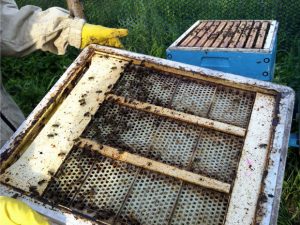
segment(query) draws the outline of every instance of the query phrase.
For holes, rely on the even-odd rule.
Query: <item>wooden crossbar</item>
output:
[[[197,185],[214,190],[229,194],[231,185],[220,181],[197,174],[172,166],[134,154],[132,154],[127,151],[120,151],[115,148],[108,146],[99,144],[96,142],[89,139],[81,138],[79,141],[79,147],[93,151],[99,153],[104,156],[120,161],[125,162],[149,170],[163,174],[169,176]]]
[[[246,133],[246,129],[232,125],[228,124],[197,116],[185,113],[170,109],[162,107],[147,103],[142,102],[135,100],[129,101],[125,98],[117,95],[109,94],[106,99],[115,101],[119,104],[132,108],[143,111],[152,113],[158,115],[188,123],[204,127],[231,134],[242,137],[244,137]]]

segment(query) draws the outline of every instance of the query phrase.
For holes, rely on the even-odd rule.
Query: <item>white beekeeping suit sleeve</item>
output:
[[[61,8],[56,7],[43,11],[39,7],[33,6],[25,6],[20,9],[19,10],[14,0],[1,0],[0,2],[1,12],[0,17],[1,23],[0,30],[1,56],[24,56],[38,49],[45,51],[49,51],[56,54],[64,54],[67,47],[69,45],[79,48],[81,44],[81,31],[85,21],[81,19],[73,19],[69,17],[69,12]],[[0,148],[4,144],[20,125],[24,120],[24,116],[19,108],[5,90],[2,84],[0,73]]]
[[[81,44],[81,31],[85,21],[81,19],[74,19],[69,17],[69,12],[66,10],[61,8],[55,7],[43,11],[38,7],[29,5],[18,9],[18,8],[14,0],[1,0],[1,31],[0,35],[1,41],[1,56],[24,56],[38,49],[45,51],[49,51],[56,54],[64,54],[68,45],[70,45],[79,48]]]

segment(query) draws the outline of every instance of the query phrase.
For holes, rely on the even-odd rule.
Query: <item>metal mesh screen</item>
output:
[[[205,189],[193,185],[183,184],[180,180],[137,168],[137,167],[103,157],[97,154],[93,154],[87,150],[74,147],[62,166],[48,187],[43,197],[55,204],[60,204],[68,207],[94,220],[108,224],[128,224],[132,225],[149,224],[187,224],[187,221],[197,224],[204,222],[204,224],[222,224],[228,204],[228,195]]]
[[[138,169],[130,165],[99,156],[98,155],[94,165],[89,172],[88,176],[80,188],[77,194],[72,203],[72,207],[81,211],[92,215],[96,219],[103,221],[108,221],[112,222],[114,217],[117,213],[128,191],[130,186],[134,179],[137,170]]]
[[[255,95],[252,93],[246,92],[239,90],[235,90],[223,87],[219,87],[214,98],[211,109],[209,113],[208,118],[212,118],[212,119],[231,124],[242,127],[247,127],[251,114]]]
[[[201,173],[220,180],[226,182],[230,183],[234,181],[236,170],[243,145],[243,138],[234,138],[230,135],[206,129],[205,128],[201,134],[199,143],[196,150],[194,159],[192,165],[192,171],[197,173]]]
[[[216,86],[212,84],[198,83],[191,81],[187,80],[183,80],[179,85],[174,96],[171,107],[176,110],[191,114],[198,115],[203,117],[207,117],[207,113],[216,90]]]
[[[180,189],[180,181],[165,176],[152,173],[148,171],[141,171],[135,182],[128,198],[121,212],[118,220],[125,224],[168,224],[168,219],[172,211],[172,207],[176,200],[178,193]]]
[[[172,120],[156,116],[152,114],[132,109],[106,101],[89,125],[83,135],[84,137],[124,150],[172,165],[182,168],[189,169],[189,165],[193,159],[192,171],[231,183],[234,179],[239,157],[243,144],[243,139],[235,136],[207,129],[202,129],[195,126]],[[102,118],[108,118],[107,122],[100,122],[106,120]],[[123,115],[120,119],[120,114]]]
[[[126,163],[104,157],[87,149],[74,147],[56,175],[55,174],[44,195],[46,199],[70,208],[92,219],[109,224],[213,224],[223,224],[228,204],[229,195],[187,184],[181,180],[142,169]],[[154,160],[231,184],[235,179],[239,158],[244,142],[243,138],[194,125],[174,119],[135,109],[123,105],[111,97],[107,97],[91,120],[81,136],[115,148],[149,158]],[[113,93],[124,97],[129,105],[135,99],[173,109],[187,113],[210,118],[242,127],[247,127],[255,96],[252,92],[248,92],[164,73],[148,69],[142,66],[129,66],[113,88]]]
[[[73,150],[71,156],[68,157],[63,164],[57,174],[50,174],[54,177],[52,177],[51,185],[49,185],[45,193],[45,197],[55,203],[58,203],[66,206],[70,206],[70,204],[74,197],[77,191],[85,179],[89,170],[90,170],[93,164],[93,159],[92,155],[87,152],[81,149]]]
[[[190,161],[198,139],[201,129],[197,128],[194,126],[181,123],[180,122],[163,118],[147,113],[125,107],[124,106],[112,105],[112,103],[107,102],[101,107],[105,108],[109,107],[111,111],[107,109],[106,114],[97,114],[94,119],[87,128],[83,136],[124,150],[128,150],[133,153],[137,153],[150,158],[179,167],[186,167]],[[110,124],[100,123],[97,121],[102,121],[102,117],[108,117],[111,124],[119,124],[109,133],[101,132],[108,130],[107,126],[110,127]],[[123,114],[122,119],[118,120],[118,115]],[[118,111],[113,110],[118,106]]]
[[[192,185],[184,184],[181,193],[179,197],[177,206],[176,207],[170,224],[175,225],[187,225],[185,224],[194,225],[203,224],[207,225],[211,225],[213,224],[218,225],[222,225],[225,219],[226,212],[228,203],[228,196],[223,194],[206,190]]]
[[[127,98],[134,99],[169,108],[195,115],[205,117],[243,127],[247,127],[250,116],[255,95],[254,93],[241,91],[241,90],[223,87],[217,87],[212,84],[190,80],[179,77],[172,76],[160,73],[154,70],[149,70],[140,66],[132,66],[126,69],[120,80],[116,85],[113,91],[116,95],[123,96]]]
[[[125,73],[117,84],[113,92],[118,95],[120,95],[128,98],[135,99],[157,105],[167,107],[172,100],[173,94],[175,91],[178,81],[175,77],[167,76],[150,70],[140,66],[130,66],[126,68]]]

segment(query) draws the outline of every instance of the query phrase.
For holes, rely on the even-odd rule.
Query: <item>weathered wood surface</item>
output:
[[[204,47],[212,47],[212,45],[219,36],[222,36],[223,30],[227,23],[228,22],[223,21],[221,22],[220,22],[216,29],[208,38],[208,39],[204,45]]]
[[[253,46],[255,43],[256,37],[258,36],[260,27],[261,27],[261,23],[257,21],[257,22],[254,23],[254,26],[253,26],[251,31],[250,32],[245,48],[253,48]]]
[[[261,49],[261,47],[262,49],[264,45],[264,41],[265,39],[267,34],[267,30],[269,25],[269,22],[263,22],[260,30],[258,36],[258,38],[255,44],[255,48]]]
[[[179,45],[181,47],[188,47],[211,48],[228,48],[232,49],[236,48],[241,49],[243,48],[248,49],[262,49],[267,38],[271,21],[257,20],[211,20],[209,21],[199,21],[199,23],[183,40]]]
[[[257,93],[252,112],[251,118],[249,123],[248,130],[245,140],[234,185],[232,191],[225,225],[229,225],[252,224],[255,214],[259,197],[261,190],[264,171],[266,167],[268,154],[270,150],[270,143],[272,136],[272,127],[273,115],[275,108],[275,97]]]
[[[214,190],[228,194],[230,191],[230,184],[219,181],[215,179],[209,178],[199,174],[197,174],[172,166],[153,160],[137,155],[129,153],[125,148],[120,151],[115,148],[108,146],[99,144],[91,140],[81,138],[79,146],[86,149],[97,152],[104,156],[120,161],[125,162],[149,170],[163,174],[169,176],[197,185]]]
[[[232,125],[205,118],[196,116],[182,112],[170,109],[139,101],[135,100],[131,100],[130,102],[123,97],[111,94],[110,94],[105,98],[107,99],[116,101],[119,104],[129,107],[158,115],[188,123],[212,129],[226,133],[231,134],[242,137],[244,137],[246,133],[246,129]]]

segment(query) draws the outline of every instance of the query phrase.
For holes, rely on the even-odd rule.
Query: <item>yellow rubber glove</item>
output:
[[[90,44],[96,44],[103,45],[120,48],[123,47],[119,39],[119,38],[124,37],[128,35],[128,31],[127,29],[123,29],[109,28],[98,25],[94,25],[86,23],[83,27],[82,30],[81,48],[83,48]]]
[[[0,225],[50,225],[50,223],[42,216],[33,210],[26,204],[22,202],[15,199],[3,196],[0,196]]]

